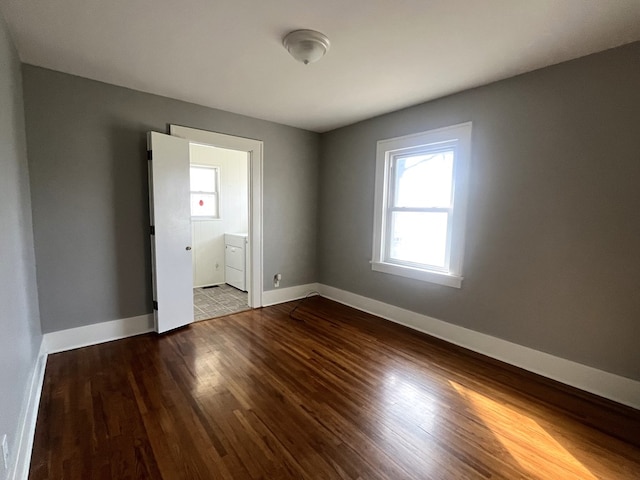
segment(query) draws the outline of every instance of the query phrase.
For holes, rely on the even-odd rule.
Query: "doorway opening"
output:
[[[248,294],[251,282],[247,280],[249,216],[249,160],[247,152],[190,142],[189,148],[190,168],[190,193],[193,281],[194,321],[205,320],[249,309]]]
[[[169,125],[171,136],[189,140],[190,168],[209,167],[209,171],[196,171],[209,179],[209,187],[192,186],[201,190],[192,190],[192,210],[203,212],[202,218],[197,218],[192,214],[192,229],[194,286],[194,320],[201,320],[234,312],[262,306],[262,141],[174,125]]]

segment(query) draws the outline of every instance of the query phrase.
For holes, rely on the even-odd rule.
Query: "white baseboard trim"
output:
[[[262,295],[262,306],[269,306],[295,300],[306,297],[308,295],[313,293],[318,294],[319,292],[319,283],[312,283],[303,285],[296,286],[268,291],[264,291]]]
[[[48,333],[44,335],[44,345],[46,353],[56,353],[124,338],[150,332],[154,330],[154,317],[152,313],[144,315],[100,323]]]
[[[25,403],[25,408],[22,415],[16,453],[16,459],[13,471],[10,471],[7,478],[11,480],[28,480],[34,438],[39,404],[43,386],[47,354],[43,352],[42,346],[44,339],[42,340],[41,346],[39,355],[33,369],[30,380]]]
[[[542,352],[517,344],[455,325],[395,306],[326,285],[320,284],[318,290],[322,296],[371,314],[381,317],[457,345],[557,381],[640,410],[640,382]]]

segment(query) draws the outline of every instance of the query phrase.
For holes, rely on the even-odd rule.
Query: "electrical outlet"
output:
[[[2,457],[4,469],[7,470],[9,466],[9,450],[7,436],[6,434],[2,436],[1,446],[0,447],[2,451]]]
[[[273,281],[274,287],[278,288],[280,286],[280,282],[282,278],[282,274],[280,273],[276,273],[278,274],[274,275],[274,279]]]

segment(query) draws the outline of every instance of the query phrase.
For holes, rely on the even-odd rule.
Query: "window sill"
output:
[[[376,271],[423,281],[456,288],[461,288],[463,277],[461,276],[448,273],[434,271],[393,264],[373,261],[371,264],[374,271]]]

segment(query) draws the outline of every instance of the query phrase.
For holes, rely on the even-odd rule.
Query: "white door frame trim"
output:
[[[263,281],[263,245],[262,206],[263,162],[263,141],[182,126],[169,124],[170,135],[186,139],[192,142],[223,148],[247,152],[249,156],[249,174],[250,180],[249,197],[249,225],[251,277],[249,301],[249,307],[258,308],[262,306]]]

